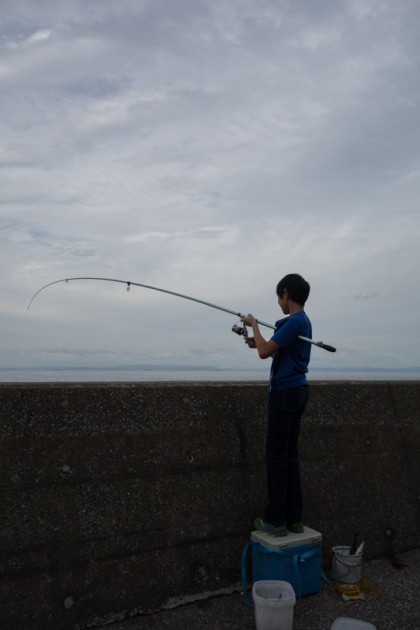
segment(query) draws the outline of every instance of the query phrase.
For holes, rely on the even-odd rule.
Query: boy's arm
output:
[[[265,359],[271,357],[274,353],[280,349],[280,346],[272,340],[267,340],[263,337],[261,333],[257,322],[255,318],[252,314],[248,314],[248,315],[240,319],[244,324],[252,327],[255,346],[261,359]]]

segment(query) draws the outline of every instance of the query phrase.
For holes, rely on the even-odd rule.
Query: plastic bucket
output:
[[[331,630],[376,630],[375,626],[368,622],[363,621],[346,617],[341,617],[336,619],[331,627]]]
[[[256,581],[253,586],[252,592],[255,608],[255,620],[257,630],[292,630],[294,607],[296,600],[294,589],[289,582],[273,580]]]
[[[349,555],[350,550],[350,546],[335,546],[332,550],[333,553],[332,568],[331,574],[334,579],[344,583],[355,583],[361,578],[362,554],[356,555]]]

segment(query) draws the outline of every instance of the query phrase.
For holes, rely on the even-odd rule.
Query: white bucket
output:
[[[336,619],[331,627],[331,630],[376,630],[376,627],[370,623],[361,620],[345,617],[341,617]]]
[[[253,586],[252,593],[255,609],[255,620],[257,630],[292,630],[294,606],[296,602],[296,596],[293,588],[289,582],[273,580],[256,581]]]
[[[354,555],[349,554],[350,550],[350,546],[335,546],[332,550],[333,553],[332,568],[331,572],[333,579],[345,583],[355,583],[361,578],[362,554]]]

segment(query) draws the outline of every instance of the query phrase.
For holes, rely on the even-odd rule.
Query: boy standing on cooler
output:
[[[301,417],[307,404],[309,392],[306,376],[311,352],[311,344],[299,339],[299,336],[312,338],[311,323],[304,310],[304,306],[310,291],[310,285],[299,274],[287,274],[278,284],[276,290],[279,305],[285,317],[275,323],[276,330],[270,340],[266,340],[262,335],[255,317],[251,313],[240,319],[244,324],[252,327],[253,336],[245,340],[249,347],[256,348],[261,359],[272,357],[272,364],[269,384],[268,417],[266,443],[266,456],[268,503],[263,517],[258,517],[255,521],[255,528],[284,536],[288,532],[300,533],[304,531],[302,519],[302,497],[298,445]]]

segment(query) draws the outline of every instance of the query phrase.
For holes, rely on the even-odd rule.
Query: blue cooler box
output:
[[[245,547],[242,554],[242,582],[244,597],[246,602],[247,583],[246,568],[248,550],[251,549],[252,573],[252,583],[263,580],[279,580],[289,582],[293,587],[297,598],[319,592],[321,580],[321,559],[322,535],[318,532],[305,526],[303,533],[299,534],[290,533],[286,536],[280,537],[264,532],[254,530],[251,534],[251,540]]]

